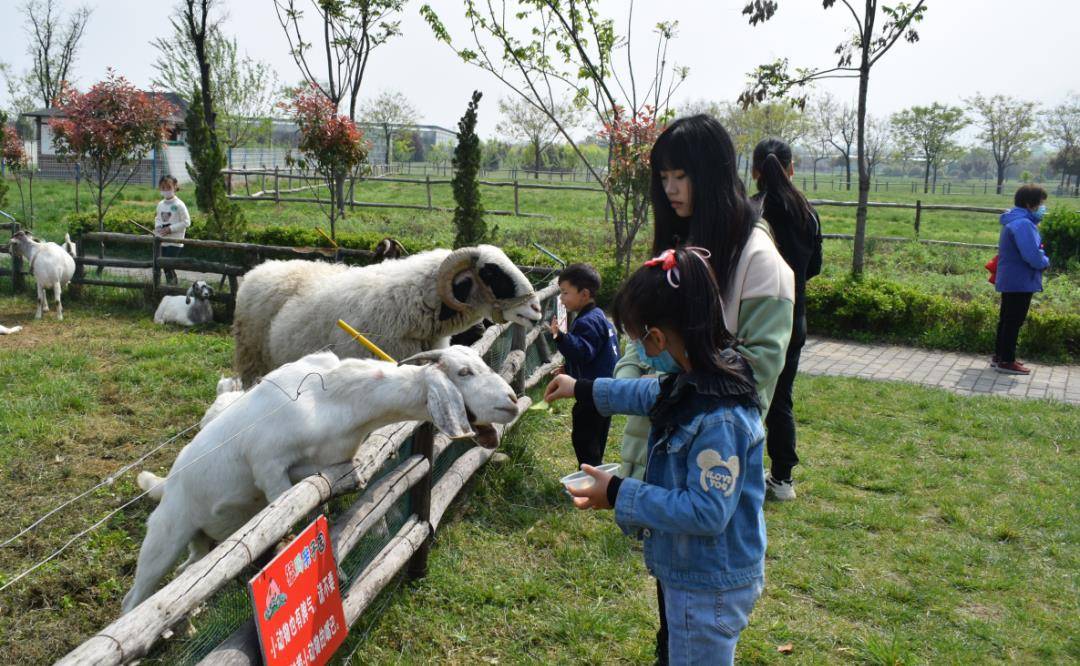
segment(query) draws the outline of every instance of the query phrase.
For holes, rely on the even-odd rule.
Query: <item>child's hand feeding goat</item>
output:
[[[209,299],[213,296],[214,290],[205,282],[200,280],[194,283],[188,290],[186,296],[164,296],[155,313],[154,318],[155,323],[162,324],[172,323],[188,327],[211,322],[213,318],[212,306]]]
[[[188,567],[208,552],[211,542],[224,540],[294,484],[289,474],[313,467],[317,469],[352,459],[363,441],[375,429],[400,421],[429,420],[450,437],[476,436],[480,444],[493,449],[498,439],[490,424],[511,422],[519,413],[515,393],[471,348],[456,347],[420,353],[396,365],[382,361],[339,358],[331,352],[314,353],[276,369],[205,425],[204,429],[180,452],[166,480],[145,472],[139,475],[139,486],[162,499],[148,520],[147,533],[139,555],[135,583],[121,606],[126,613],[150,596],[186,545],[189,549]]]

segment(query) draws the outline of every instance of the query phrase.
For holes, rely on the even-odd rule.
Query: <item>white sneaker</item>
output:
[[[770,473],[767,473],[765,479],[767,494],[771,493],[774,499],[780,501],[789,501],[797,499],[792,480],[779,481],[775,480]]]

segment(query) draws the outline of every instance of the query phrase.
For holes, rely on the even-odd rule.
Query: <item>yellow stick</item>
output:
[[[344,321],[339,319],[337,325],[349,334],[359,343],[367,349],[378,358],[385,361],[396,363],[395,360]]]
[[[335,240],[328,235],[319,227],[315,227],[315,230],[333,245],[334,248],[338,248],[339,246]]]

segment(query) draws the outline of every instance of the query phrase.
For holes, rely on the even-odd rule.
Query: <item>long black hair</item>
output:
[[[760,141],[755,147],[752,157],[752,169],[758,173],[757,184],[758,191],[762,194],[762,215],[772,226],[793,225],[800,230],[805,230],[814,218],[813,209],[805,197],[793,184],[787,174],[792,164],[792,150],[788,144],[777,138],[768,138]]]
[[[758,216],[754,205],[748,200],[743,182],[738,175],[734,145],[728,133],[716,119],[703,113],[677,119],[659,136],[651,151],[651,197],[654,213],[653,256],[682,242],[706,248],[711,254],[710,260],[721,295],[726,293],[743,249],[751,235]],[[692,215],[689,220],[678,217],[667,198],[660,176],[662,170],[684,170],[691,182]]]
[[[632,332],[635,338],[641,338],[648,327],[664,327],[677,331],[682,338],[690,361],[695,372],[720,373],[741,375],[741,368],[721,354],[722,350],[733,345],[734,339],[725,327],[719,289],[712,268],[705,257],[691,249],[679,248],[674,251],[675,268],[666,269],[662,262],[649,262],[631,275],[616,294],[613,304],[612,315],[616,326],[624,332]]]

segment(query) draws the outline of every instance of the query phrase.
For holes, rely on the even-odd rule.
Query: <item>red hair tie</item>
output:
[[[666,273],[666,277],[669,284],[673,289],[678,289],[681,282],[681,278],[677,263],[677,257],[675,249],[667,249],[658,256],[644,262],[644,266],[649,267],[653,267],[660,266]],[[688,252],[697,256],[708,265],[707,260],[712,255],[706,248],[691,246],[683,248]]]

